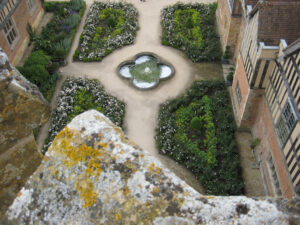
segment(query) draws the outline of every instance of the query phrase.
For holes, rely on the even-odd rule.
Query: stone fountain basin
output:
[[[117,72],[120,77],[130,80],[133,86],[139,89],[145,90],[154,88],[155,87],[159,84],[160,80],[165,80],[170,78],[174,75],[175,71],[174,67],[168,63],[165,62],[160,59],[160,57],[153,53],[147,52],[143,52],[136,55],[135,55],[133,60],[128,60],[120,64],[117,69]],[[149,81],[145,81],[137,79],[136,78],[131,72],[134,66],[135,67],[142,66],[142,64],[152,60],[156,62],[156,63],[157,68],[153,68],[157,71],[159,68],[160,73],[156,80]],[[142,71],[143,75],[143,76],[147,76],[147,74],[151,75],[151,68],[147,67]]]

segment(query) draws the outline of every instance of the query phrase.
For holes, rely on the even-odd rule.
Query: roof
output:
[[[280,39],[285,39],[288,45],[297,40],[300,36],[300,1],[290,0],[285,0],[284,2],[279,0],[269,0],[263,2],[261,1],[257,3],[250,14],[251,17],[257,12],[259,12],[258,31],[258,42],[263,42],[267,45],[279,45]]]

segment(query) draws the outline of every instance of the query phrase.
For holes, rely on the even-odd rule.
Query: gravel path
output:
[[[147,0],[144,3],[139,0],[128,0],[139,10],[139,22],[140,30],[138,31],[136,40],[134,44],[120,49],[107,56],[100,62],[86,63],[76,62],[72,62],[72,56],[78,45],[80,35],[82,31],[87,12],[86,11],[75,38],[67,60],[68,63],[66,67],[61,68],[63,77],[68,76],[94,78],[99,79],[104,86],[107,92],[126,102],[125,129],[127,136],[141,147],[160,160],[169,168],[190,185],[200,192],[204,193],[203,189],[200,184],[190,172],[170,159],[159,154],[155,144],[154,138],[158,115],[159,105],[169,99],[177,96],[190,86],[193,81],[197,79],[203,79],[222,78],[222,69],[220,64],[210,63],[193,63],[181,52],[175,49],[161,45],[160,34],[161,36],[160,15],[162,9],[169,5],[175,4],[178,0]],[[158,55],[167,62],[171,63],[175,68],[176,72],[174,77],[167,81],[160,82],[159,86],[153,90],[141,91],[133,88],[128,81],[122,79],[117,76],[116,69],[119,64],[124,61],[130,59],[136,54],[141,52],[152,52]],[[197,2],[209,3],[214,2],[213,0],[198,0]],[[47,129],[41,131],[40,137],[47,135]],[[87,10],[90,6],[93,0],[87,0]],[[196,2],[194,1],[184,0],[183,2]],[[54,100],[51,105],[55,104]]]

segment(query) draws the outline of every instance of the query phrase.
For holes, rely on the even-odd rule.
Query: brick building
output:
[[[300,38],[300,2],[295,0],[267,0],[263,1],[253,0],[219,0],[217,15],[218,27],[223,48],[227,45],[231,46],[233,59],[237,63],[232,88],[232,94],[233,108],[238,126],[252,130],[253,136],[262,139],[256,150],[262,176],[264,181],[266,194],[271,195],[282,195],[290,198],[300,192],[300,162],[299,158],[300,152],[300,118],[299,114],[300,102]]]
[[[26,28],[28,23],[34,28],[37,26],[43,15],[43,9],[40,0],[0,0],[0,46],[7,54],[11,63],[14,65],[18,64],[23,55],[23,54],[27,47],[29,42],[29,37]]]

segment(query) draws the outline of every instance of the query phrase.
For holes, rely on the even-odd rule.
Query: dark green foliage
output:
[[[226,79],[232,83],[233,81],[233,77],[234,73],[232,71],[230,72],[229,73],[226,78]]]
[[[48,101],[50,101],[53,93],[56,82],[56,81],[59,77],[59,76],[56,72],[58,68],[58,64],[56,63],[51,62],[51,57],[47,55],[42,51],[38,50],[40,51],[34,51],[26,60],[23,66],[23,67],[18,68],[23,75],[25,77],[31,82],[37,85],[39,89],[44,96]]]
[[[186,4],[178,3],[173,6],[168,7],[163,10],[162,17],[162,44],[170,46],[184,51],[193,62],[208,61],[220,60],[221,55],[219,39],[215,31],[215,13],[217,4],[215,3],[209,5],[199,4]]]
[[[206,190],[207,194],[222,195],[239,195],[243,194],[244,189],[239,158],[234,137],[235,127],[232,116],[230,104],[226,88],[223,81],[208,81],[196,82],[182,95],[161,105],[159,115],[159,123],[156,138],[158,148],[163,153],[168,155],[177,161],[182,163],[194,173],[201,182]]]
[[[47,55],[42,51],[38,50],[40,51],[35,51],[31,53],[31,54],[25,61],[23,66],[26,67],[36,65],[40,65],[44,67],[46,67],[50,64],[51,60],[51,57]]]
[[[193,117],[192,121],[191,119],[190,127],[197,131],[200,131],[202,127],[203,126],[202,121],[199,117]]]
[[[30,45],[34,40],[35,42],[36,36],[37,38],[36,29],[35,31],[29,23],[27,23],[26,29],[29,36],[30,41]]]
[[[75,101],[73,107],[74,111],[70,114],[68,116],[67,122],[70,122],[73,118],[81,113],[86,111],[90,109],[95,109],[100,112],[103,112],[103,110],[100,104],[96,102],[96,97],[94,96],[88,91],[84,89],[79,89],[81,90],[78,90],[75,96]]]
[[[72,0],[69,2],[49,2],[45,3],[45,10],[49,12],[54,12],[55,15],[42,31],[41,35],[36,39],[34,49],[37,50],[43,50],[46,54],[50,55],[53,61],[62,62],[66,57],[68,53],[76,31],[77,26],[79,25],[82,14],[85,7],[84,1],[80,0]]]

